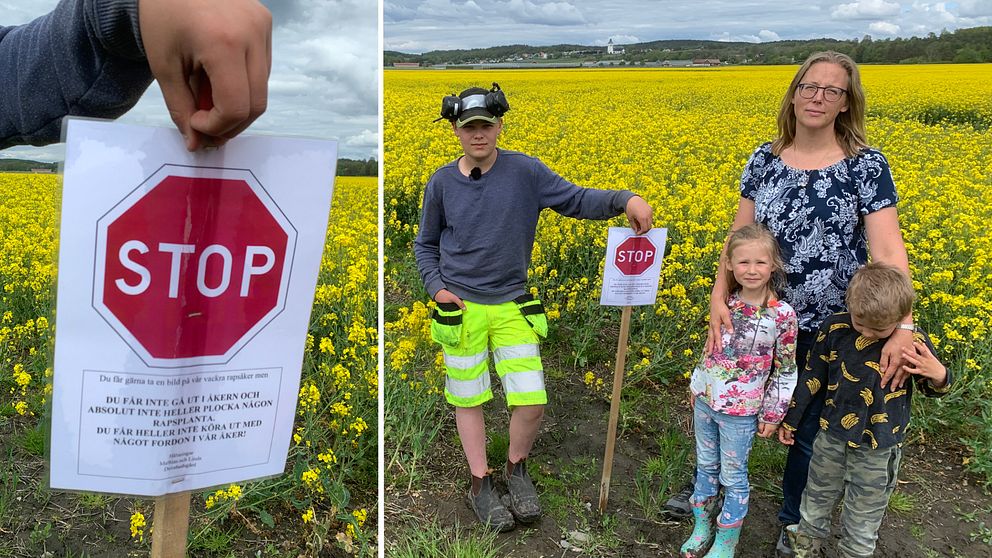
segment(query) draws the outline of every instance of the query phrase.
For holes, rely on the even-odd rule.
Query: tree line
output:
[[[345,158],[338,158],[336,176],[378,176],[378,164],[376,159],[371,157],[366,160],[356,160]]]
[[[720,59],[722,63],[737,64],[800,64],[812,51],[833,50],[848,54],[859,63],[895,64],[906,63],[975,63],[992,62],[992,25],[929,34],[923,37],[875,39],[869,35],[853,40],[822,39],[777,41],[761,43],[709,41],[701,40],[666,40],[624,45],[625,55],[608,55],[605,48],[567,44],[548,46],[508,45],[481,49],[433,51],[421,54],[408,54],[392,51],[384,51],[384,65],[389,68],[395,62],[413,62],[425,66],[445,64],[467,64],[516,60],[544,61],[537,55],[542,52],[549,61],[586,61],[617,60],[627,64],[648,64],[667,60]]]

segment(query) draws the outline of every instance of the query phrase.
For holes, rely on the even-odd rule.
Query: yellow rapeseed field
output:
[[[386,287],[397,305],[385,324],[386,398],[396,387],[436,394],[444,373],[427,333],[428,307],[413,261],[412,240],[416,233],[423,188],[434,169],[462,154],[447,122],[431,123],[438,115],[441,97],[471,87],[500,83],[510,102],[499,146],[537,156],[565,178],[586,187],[631,189],[645,197],[655,210],[655,224],[669,229],[669,244],[656,306],[635,308],[628,366],[629,382],[649,377],[653,386],[682,378],[700,354],[716,261],[739,199],[739,179],[745,162],[756,147],[774,138],[777,109],[796,67],[729,67],[697,69],[454,71],[388,71],[385,75],[384,176]],[[958,413],[975,415],[974,398],[992,398],[992,195],[992,64],[924,66],[866,66],[861,69],[867,93],[869,142],[883,151],[890,162],[900,198],[899,213],[918,296],[916,322],[932,333],[942,359],[959,375],[958,398],[948,399],[947,406],[970,405]],[[598,307],[607,223],[566,219],[546,210],[542,216],[531,266],[532,290],[541,294],[557,334],[550,341],[563,352],[556,360],[575,367],[593,391],[602,387],[602,376],[584,367],[608,365],[612,356],[600,337],[604,326],[617,323],[615,313]],[[968,440],[977,458],[970,461],[992,480],[992,431]],[[627,225],[622,217],[609,224]]]
[[[242,510],[272,528],[276,517],[282,516],[295,527],[280,522],[280,533],[301,536],[294,547],[316,556],[324,546],[336,546],[361,555],[374,555],[376,526],[374,519],[376,493],[378,372],[377,267],[377,179],[369,177],[338,177],[307,342],[295,430],[289,456],[288,474],[282,478],[231,486],[202,495],[195,503],[201,512],[194,517],[192,545],[212,540],[211,530],[230,533],[233,528],[221,526],[233,513],[243,518]],[[0,284],[4,285],[0,305],[0,415],[30,428],[44,416],[46,399],[51,395],[50,344],[54,336],[50,326],[58,232],[59,181],[55,175],[0,174]],[[147,544],[145,515],[151,510],[151,502],[135,501],[129,528],[136,544]],[[38,522],[48,512],[39,509]]]

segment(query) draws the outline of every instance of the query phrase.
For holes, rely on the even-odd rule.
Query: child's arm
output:
[[[828,319],[821,326],[817,334],[817,338],[808,356],[806,367],[799,375],[797,385],[792,397],[792,402],[779,430],[779,438],[782,443],[788,445],[792,445],[792,434],[798,427],[806,409],[813,396],[821,389],[825,389],[828,379],[829,365],[826,359],[830,353],[829,332],[829,327],[832,321]]]
[[[783,419],[788,409],[798,377],[796,361],[796,341],[798,334],[797,318],[793,309],[787,305],[781,304],[776,308],[775,323],[777,334],[774,348],[771,374],[767,380],[759,417],[759,436],[770,437],[774,430],[762,429],[761,425],[768,424],[777,426]]]
[[[928,343],[918,339],[913,341],[913,351],[903,350],[903,356],[907,362],[903,367],[908,373],[913,375],[919,389],[927,397],[940,397],[948,393],[952,378],[949,370],[937,359]],[[925,336],[924,340],[929,341]]]

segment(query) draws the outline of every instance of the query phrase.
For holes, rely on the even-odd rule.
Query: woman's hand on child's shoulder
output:
[[[711,297],[710,312],[710,321],[707,333],[707,338],[704,347],[704,355],[707,356],[722,351],[723,347],[722,339],[723,333],[733,334],[733,325],[729,308],[726,301],[715,297]]]

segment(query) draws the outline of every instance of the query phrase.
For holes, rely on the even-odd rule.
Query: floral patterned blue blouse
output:
[[[821,169],[805,170],[790,167],[772,152],[770,142],[759,147],[750,157],[741,177],[741,195],[755,202],[755,221],[766,225],[779,242],[785,264],[787,284],[782,298],[796,311],[800,331],[813,332],[829,315],[847,310],[843,299],[854,272],[869,259],[864,222],[865,215],[897,204],[898,198],[887,160],[879,150],[865,148],[857,155]]]

